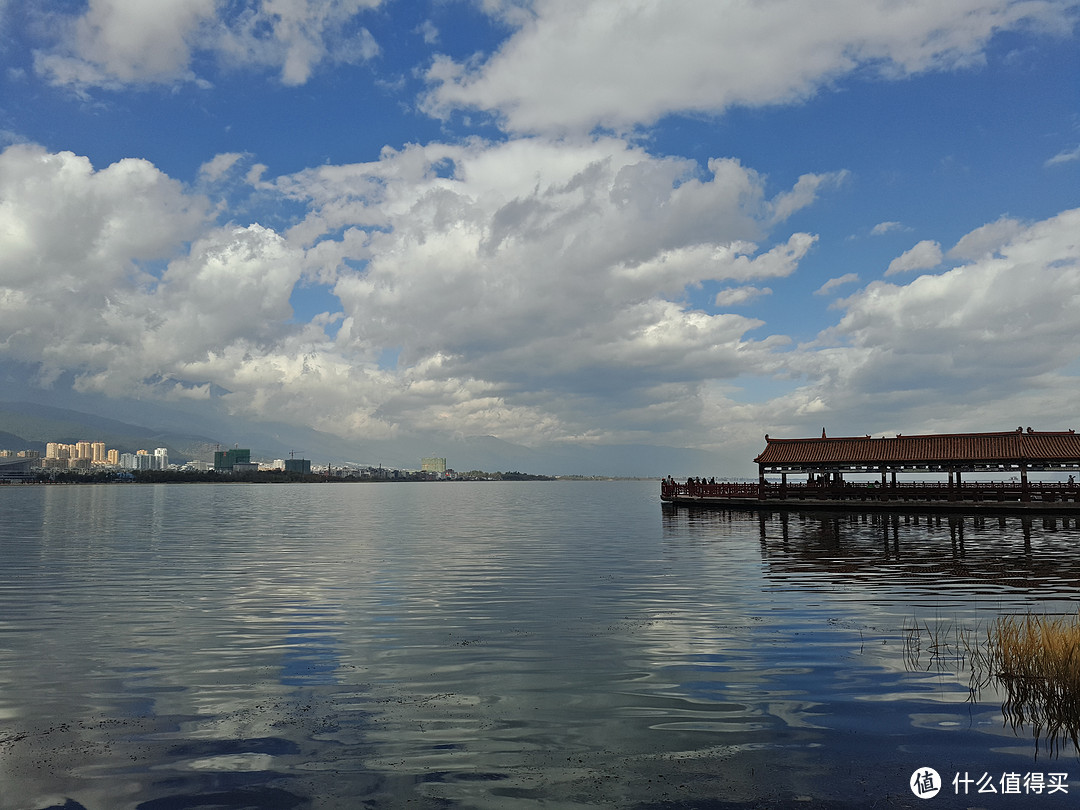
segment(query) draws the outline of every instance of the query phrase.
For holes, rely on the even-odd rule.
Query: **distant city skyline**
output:
[[[41,463],[44,469],[89,469],[95,467],[112,467],[129,470],[149,469],[162,470],[169,468],[168,449],[160,446],[152,451],[141,449],[134,452],[121,452],[116,448],[107,449],[103,441],[81,441],[73,443],[46,442],[46,451]]]
[[[250,449],[232,449],[215,451],[213,460],[187,459],[181,464],[170,464],[168,447],[159,447],[151,451],[140,449],[133,452],[122,452],[114,448],[108,449],[103,441],[52,442],[46,441],[44,456],[37,450],[0,448],[0,458],[29,458],[34,460],[38,469],[45,471],[90,471],[95,469],[140,470],[166,470],[180,467],[207,471],[216,469],[229,471],[240,465],[246,470],[295,472],[302,474],[311,474],[313,470],[332,471],[333,463],[322,467],[312,464],[311,460],[291,454],[288,459],[258,460],[252,461]],[[445,458],[427,457],[419,460],[419,466],[402,470],[395,468],[385,468],[387,477],[397,477],[400,473],[409,471],[428,473],[435,477],[445,477],[449,471]],[[366,469],[361,465],[343,461],[338,468],[358,471]],[[380,468],[374,475],[383,473]]]
[[[107,0],[70,4],[0,2],[0,386],[4,397],[133,420],[177,433],[265,438],[267,448],[346,449],[348,458],[407,460],[468,452],[481,459],[530,458],[557,473],[746,475],[765,436],[876,435],[1080,427],[1075,311],[1080,297],[1080,5],[1074,0],[736,2],[732,0],[467,0],[190,3]]]

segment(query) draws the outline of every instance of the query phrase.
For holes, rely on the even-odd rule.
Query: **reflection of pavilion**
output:
[[[910,512],[771,509],[687,509],[666,505],[662,513],[665,536],[681,538],[689,536],[708,542],[735,538],[744,542],[756,533],[765,575],[789,580],[817,574],[833,584],[896,585],[898,581],[943,584],[949,581],[966,580],[1022,589],[1041,588],[1048,581],[1074,592],[1080,587],[1080,516],[1076,515]]]
[[[1072,432],[1039,432],[1019,429],[1010,432],[913,436],[828,438],[823,431],[821,438],[773,439],[766,435],[766,448],[755,460],[759,469],[758,484],[737,484],[663,481],[660,494],[663,501],[680,504],[790,508],[866,508],[904,510],[1080,511],[1080,492],[1070,474],[1069,481],[1031,481],[1028,473],[1071,473],[1080,471],[1080,436]],[[897,474],[936,475],[939,481],[898,481]],[[1002,480],[970,482],[972,475]]]
[[[1030,587],[1032,581],[1050,579],[1080,587],[1080,562],[1073,553],[1080,540],[1080,518],[1069,516],[912,513],[792,512],[787,510],[774,512],[756,511],[762,556],[771,574],[816,570],[865,583],[882,580],[882,565],[900,576],[977,579],[1007,586]]]

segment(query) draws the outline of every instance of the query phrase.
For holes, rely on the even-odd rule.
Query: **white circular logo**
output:
[[[912,775],[909,784],[914,795],[923,799],[928,799],[937,795],[942,786],[941,778],[936,770],[928,767],[919,767]]]

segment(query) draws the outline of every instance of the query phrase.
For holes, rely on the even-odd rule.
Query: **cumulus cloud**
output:
[[[56,14],[55,25],[61,41],[55,49],[36,53],[35,69],[58,84],[91,85],[170,81],[187,76],[193,42],[201,27],[211,22],[215,14],[214,0],[165,0],[153,4],[131,0],[92,0],[79,18]]]
[[[91,0],[79,16],[53,12],[51,28],[57,41],[35,51],[35,70],[54,84],[81,88],[99,86],[113,88],[130,84],[170,84],[197,79],[191,68],[194,53],[211,54],[235,66],[279,69],[283,84],[304,84],[318,65],[326,61],[353,63],[373,58],[379,50],[371,34],[356,21],[363,11],[378,6],[382,0],[259,0],[226,6],[213,0],[160,0],[150,3],[139,0]]]
[[[947,255],[951,258],[966,260],[977,259],[994,253],[1022,233],[1025,225],[1014,219],[1003,217],[996,221],[982,226],[965,235],[949,250]]]
[[[187,194],[182,187],[144,160],[126,159],[98,171],[84,158],[66,152],[52,154],[34,145],[17,145],[0,153],[0,309],[5,326],[3,349],[8,358],[41,364],[46,378],[59,370],[98,368],[99,364],[114,362],[116,344],[138,340],[144,313],[139,302],[158,284],[153,265],[180,254],[186,241],[200,232],[208,220],[208,203],[204,198]]]
[[[842,276],[830,279],[814,292],[815,295],[827,295],[837,288],[846,285],[859,282],[859,275],[856,273],[847,273]]]
[[[795,233],[785,244],[776,246],[764,254],[751,258],[758,248],[755,243],[738,241],[727,244],[702,244],[663,251],[651,260],[630,266],[619,266],[618,275],[628,279],[642,279],[652,283],[661,282],[668,290],[699,283],[706,278],[713,280],[733,280],[746,281],[756,279],[785,277],[791,274],[816,241],[817,237],[803,233]]]
[[[288,234],[328,261],[337,256],[333,288],[345,315],[334,343],[339,351],[373,359],[384,346],[398,347],[398,380],[408,383],[380,408],[404,424],[453,425],[459,430],[489,432],[526,442],[582,437],[630,440],[650,434],[692,430],[687,423],[659,423],[658,393],[695,398],[705,380],[767,369],[783,337],[747,338],[763,322],[747,316],[699,312],[684,304],[687,293],[708,281],[748,282],[791,275],[817,238],[797,232],[763,247],[778,200],[793,190],[768,197],[764,178],[733,160],[710,160],[705,171],[692,161],[655,157],[618,139],[559,140],[525,139],[503,143],[433,144],[385,151],[377,163],[317,168],[275,181],[280,194],[310,206],[310,215]],[[603,437],[595,433],[597,413],[605,413]]]
[[[903,418],[903,431],[1006,429],[1009,424],[1030,422],[1061,426],[1060,419],[1075,417],[1075,312],[1080,300],[1080,208],[1023,227],[995,252],[938,275],[923,275],[905,286],[876,281],[844,301],[841,321],[791,358],[802,374],[815,381],[797,395],[821,399],[840,422],[857,434]],[[994,421],[978,423],[979,413]],[[1014,414],[1002,425],[1001,414]]]
[[[347,314],[338,340],[402,344],[400,363],[425,366],[433,374],[482,378],[512,389],[598,385],[634,387],[632,369],[690,380],[704,373],[726,374],[735,366],[734,347],[753,355],[755,344],[740,338],[756,321],[686,312],[677,302],[686,288],[708,279],[750,280],[790,274],[815,238],[801,233],[761,253],[746,238],[761,234],[764,190],[761,178],[729,160],[710,162],[711,175],[700,178],[688,162],[658,159],[618,142],[559,143],[528,140],[493,145],[414,147],[398,152],[387,151],[377,164],[316,170],[279,181],[284,193],[307,196],[316,210],[294,233],[311,240],[310,227],[329,233],[349,222],[376,225],[363,241],[364,273],[341,271],[335,290]],[[401,336],[402,322],[425,324],[417,334]],[[456,166],[452,179],[434,171],[448,160]]]
[[[762,177],[733,161],[713,160],[707,166],[655,156],[618,139],[574,142],[531,139],[501,143],[432,144],[387,151],[370,163],[319,168],[263,181],[262,192],[309,213],[289,231],[212,221],[208,202],[140,159],[96,169],[83,157],[20,144],[0,154],[0,358],[38,365],[44,383],[71,372],[79,390],[167,398],[221,398],[238,413],[292,420],[356,437],[381,438],[422,429],[498,435],[516,441],[647,441],[700,446],[734,434],[803,434],[824,418],[870,432],[906,413],[903,429],[970,429],[941,421],[942,404],[976,402],[1035,414],[1070,405],[1076,307],[1080,304],[1080,209],[1027,225],[1006,218],[971,231],[950,253],[966,264],[903,284],[876,281],[840,302],[840,320],[810,344],[794,347],[778,326],[746,314],[705,312],[687,302],[704,285],[731,284],[711,300],[716,307],[749,306],[772,291],[761,282],[793,275],[817,240],[811,233],[770,233],[774,207]],[[731,399],[735,381],[752,377],[803,379],[802,387],[749,404]],[[331,308],[297,323],[289,301],[300,283],[324,286]],[[854,273],[826,281],[819,293],[859,281]],[[215,174],[233,163],[229,156],[210,161],[204,174]]]
[[[895,221],[884,221],[874,226],[871,230],[871,235],[883,235],[890,232],[903,229],[902,223]]]
[[[357,23],[357,17],[365,10],[378,7],[383,0],[263,0],[251,13],[240,15],[229,24],[214,46],[229,61],[243,65],[280,66],[282,82],[287,85],[301,85],[309,79],[313,70],[322,62],[358,63],[374,58],[380,49],[368,30]]]
[[[633,3],[616,0],[538,0],[529,6],[533,15],[513,18],[519,29],[497,52],[478,64],[456,62],[447,57],[436,58],[427,74],[432,87],[424,106],[440,116],[456,109],[479,109],[494,112],[514,132],[590,131],[599,126],[620,131],[653,122],[672,112],[719,112],[734,106],[759,106],[804,100],[832,81],[861,69],[892,78],[980,63],[986,43],[997,32],[1031,24],[1068,31],[1070,3],[1015,0],[970,0],[961,4],[922,0],[898,4],[882,0],[821,0],[809,20],[798,0],[751,4],[725,0],[703,4],[694,0],[645,0]],[[506,11],[502,3],[492,5],[496,14]]]
[[[319,168],[261,182],[261,194],[307,208],[308,215],[285,234],[257,224],[220,226],[208,220],[209,204],[144,161],[124,161],[96,171],[85,158],[29,146],[10,147],[0,158],[0,313],[9,329],[0,350],[6,358],[40,365],[43,379],[74,372],[79,390],[164,397],[205,397],[219,390],[233,409],[253,416],[298,419],[322,428],[371,438],[419,428],[498,435],[523,442],[634,439],[654,432],[693,434],[694,423],[664,423],[667,396],[698,400],[705,381],[767,371],[784,336],[748,337],[762,322],[750,316],[706,313],[687,305],[687,295],[707,282],[738,282],[729,304],[769,293],[753,282],[792,274],[817,238],[804,232],[769,237],[773,205],[763,178],[732,160],[713,160],[705,168],[691,161],[659,158],[620,140],[432,144],[385,151],[374,163]],[[329,311],[296,323],[289,300],[300,283],[322,286],[332,304]],[[237,183],[235,155],[221,155],[203,165],[202,177]],[[398,359],[392,369],[381,362],[389,351]]]
[[[849,173],[845,170],[826,174],[806,174],[801,176],[791,190],[780,195],[772,202],[773,222],[778,223],[784,221],[794,213],[810,205],[816,201],[819,190],[825,188],[839,186],[847,179]]]
[[[90,285],[106,291],[117,279],[139,273],[137,261],[167,258],[182,241],[194,234],[207,218],[207,200],[187,195],[180,184],[164,175],[146,160],[125,159],[96,172],[87,159],[68,152],[49,153],[37,145],[24,144],[10,147],[0,154],[0,281],[12,285],[28,282]]]
[[[222,153],[217,155],[212,159],[203,164],[199,169],[199,175],[200,179],[211,182],[217,181],[223,178],[244,156],[242,153]]]
[[[421,429],[493,434],[516,441],[647,441],[700,446],[737,430],[798,435],[827,417],[872,432],[901,412],[925,422],[902,429],[971,428],[940,422],[942,403],[980,402],[1045,412],[1041,397],[1068,412],[1076,309],[1080,301],[1080,209],[1027,225],[1006,218],[971,231],[950,253],[966,264],[903,284],[874,282],[840,302],[840,320],[811,344],[793,347],[779,325],[728,311],[709,313],[688,302],[705,285],[732,285],[710,299],[716,307],[752,306],[759,296],[776,295],[763,281],[792,276],[817,240],[811,233],[771,233],[774,207],[762,177],[733,161],[713,160],[707,166],[655,156],[620,140],[526,141],[430,145],[388,150],[371,163],[319,168],[263,181],[262,193],[309,213],[290,230],[211,222],[209,202],[142,160],[126,160],[97,170],[84,158],[31,145],[10,146],[0,156],[0,357],[38,366],[44,383],[71,372],[80,391],[193,399],[220,397],[239,414],[293,420],[357,437],[388,437]],[[735,381],[752,377],[803,379],[801,388],[747,405],[730,398]],[[289,301],[300,283],[322,285],[331,308],[297,323]],[[235,177],[227,156],[210,161],[204,173]],[[826,281],[819,293],[859,281],[854,273]]]
[[[769,287],[761,288],[750,286],[742,286],[744,287],[731,288],[720,292],[716,295],[715,304],[718,307],[723,307],[736,306],[746,304],[762,296],[773,294]]]
[[[935,268],[940,264],[944,257],[939,243],[931,240],[923,240],[906,252],[892,261],[884,274],[889,276],[901,273]]]

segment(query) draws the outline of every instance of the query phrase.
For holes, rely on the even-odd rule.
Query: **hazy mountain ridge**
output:
[[[18,450],[29,449],[44,452],[47,441],[71,444],[81,441],[104,442],[108,448],[128,452],[144,449],[151,451],[158,447],[166,447],[172,457],[182,460],[193,458],[211,460],[215,443],[213,439],[140,426],[92,414],[28,402],[0,402],[0,449]]]
[[[37,451],[44,454],[46,447],[46,442],[28,440],[22,437],[6,431],[0,431],[0,450],[22,451],[27,450]],[[3,423],[3,418],[0,414],[0,423]]]
[[[72,409],[27,402],[0,402],[0,449],[44,451],[45,442],[102,441],[124,453],[166,447],[173,462],[195,459],[211,462],[215,449],[237,446],[251,449],[253,461],[288,458],[291,453],[319,464],[356,464],[401,469],[418,469],[423,456],[446,457],[448,466],[454,470],[514,471],[550,475],[577,475],[659,477],[668,474],[720,475],[714,455],[699,450],[642,445],[525,447],[490,436],[448,437],[433,434],[391,440],[353,441],[312,429],[273,423],[252,422],[220,416],[206,420],[207,433],[202,435],[165,426],[149,427]],[[191,419],[179,419],[185,429],[191,427]]]

